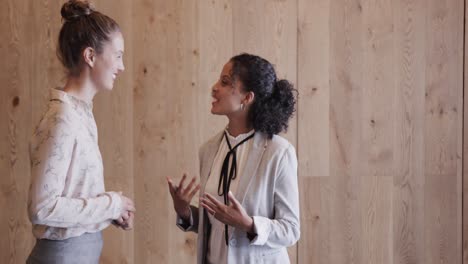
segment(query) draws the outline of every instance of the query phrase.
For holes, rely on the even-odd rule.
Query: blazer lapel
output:
[[[200,154],[204,156],[200,157],[202,158],[200,166],[201,166],[200,177],[200,181],[201,187],[200,194],[203,194],[209,177],[214,159],[219,148],[219,145],[223,135],[223,132],[220,132],[208,142],[207,141],[206,149]]]
[[[249,189],[250,185],[255,177],[257,173],[256,173],[267,145],[267,139],[263,133],[256,132],[256,133],[253,139],[254,141],[243,171],[241,176],[240,181],[235,194],[235,198],[242,204],[243,204],[246,194]],[[229,228],[229,238],[232,235],[234,228]]]
[[[204,193],[206,185],[211,169],[215,156],[219,147],[220,141],[222,139],[223,131],[209,140],[206,144],[202,146],[200,153],[200,190],[199,194],[201,197]],[[208,221],[205,221],[205,211],[200,205],[199,210],[199,223],[198,258],[198,263],[201,264],[205,263],[206,261],[207,244],[209,240],[210,227]]]

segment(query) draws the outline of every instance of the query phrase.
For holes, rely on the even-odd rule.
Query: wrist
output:
[[[248,233],[254,233],[254,222],[252,217],[248,216],[246,219],[244,227],[245,232]]]
[[[181,208],[178,210],[176,210],[178,215],[180,215],[178,216],[184,220],[186,220],[190,219],[191,211],[190,206],[186,206],[186,207]]]

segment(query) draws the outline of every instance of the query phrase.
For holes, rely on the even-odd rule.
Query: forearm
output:
[[[38,224],[65,228],[93,224],[100,223],[107,220],[117,219],[120,215],[122,210],[122,201],[117,193],[109,192],[92,198],[78,198],[58,197],[50,198],[38,204],[32,203],[29,209],[30,216],[32,224]]]

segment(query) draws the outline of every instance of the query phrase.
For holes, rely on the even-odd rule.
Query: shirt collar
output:
[[[65,103],[70,104],[76,107],[82,108],[86,110],[92,110],[93,106],[93,102],[87,102],[83,100],[77,98],[62,90],[58,88],[52,88],[54,89],[50,89],[50,100],[58,100]]]

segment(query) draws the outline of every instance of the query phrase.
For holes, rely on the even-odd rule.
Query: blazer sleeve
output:
[[[253,216],[255,236],[250,243],[253,245],[264,245],[273,248],[288,247],[293,245],[299,240],[300,234],[299,196],[298,193],[297,166],[297,160],[294,147],[291,144],[284,153],[280,161],[277,178],[274,190],[274,206],[275,214],[274,219],[260,216]]]
[[[199,217],[198,219],[199,213],[198,214],[199,208],[192,205],[190,205],[190,209],[191,213],[190,214],[190,218],[188,222],[183,220],[178,214],[176,220],[176,225],[182,230],[186,232],[191,231],[197,233],[198,233],[198,227]]]

